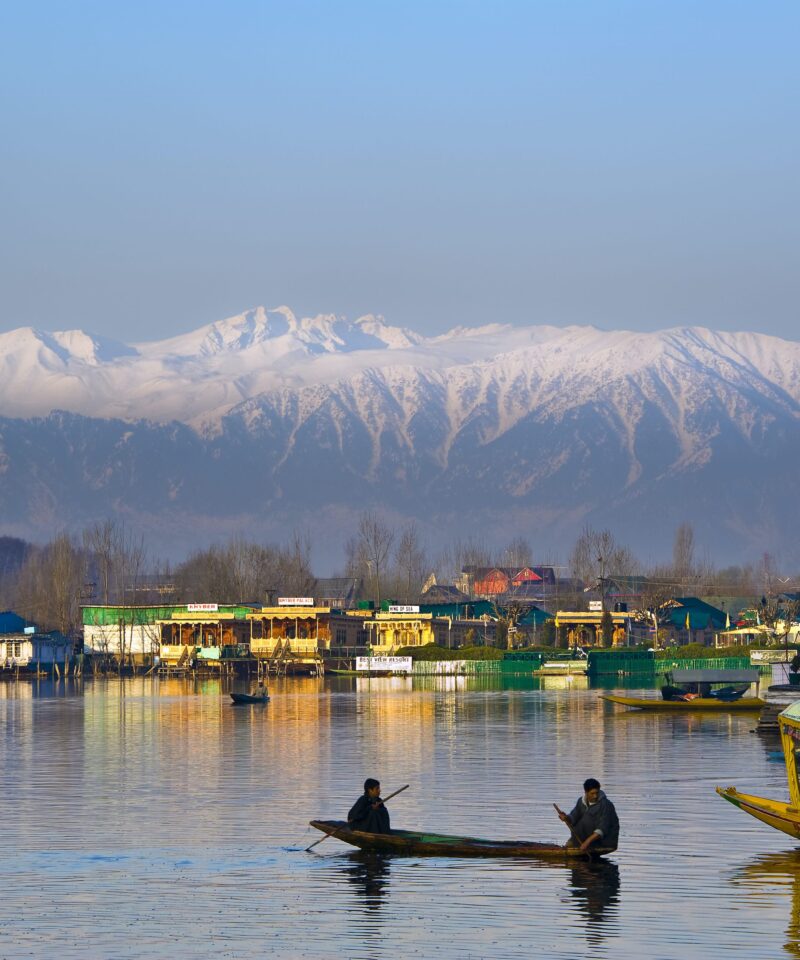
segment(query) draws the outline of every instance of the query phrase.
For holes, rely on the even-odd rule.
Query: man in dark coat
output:
[[[601,789],[600,783],[595,778],[589,778],[583,783],[584,795],[578,799],[572,811],[568,814],[559,811],[560,819],[571,826],[574,836],[568,845],[580,845],[581,851],[588,851],[593,844],[604,849],[615,850],[618,844],[619,832],[619,820],[614,806]]]
[[[374,833],[390,833],[390,820],[389,813],[380,797],[380,782],[372,778],[368,778],[364,784],[364,793],[355,803],[348,814],[347,820],[351,829]]]

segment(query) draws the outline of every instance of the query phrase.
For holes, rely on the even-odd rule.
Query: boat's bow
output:
[[[795,838],[800,838],[800,809],[783,802],[741,793],[734,787],[721,788],[717,787],[715,792],[738,808],[764,823]]]

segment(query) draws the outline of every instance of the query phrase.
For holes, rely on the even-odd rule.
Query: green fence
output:
[[[656,670],[654,653],[651,651],[621,650],[591,650],[588,655],[587,672],[588,676],[615,675],[635,675],[643,677],[654,677]]]
[[[761,676],[771,676],[772,663],[752,663],[749,657],[714,657],[710,658],[693,658],[689,659],[675,658],[656,659],[656,669],[659,674],[667,673],[673,670],[689,669],[694,670],[737,670],[757,668]]]
[[[513,675],[532,675],[534,671],[539,669],[543,661],[543,654],[529,654],[524,657],[516,657],[499,660],[459,660],[417,661],[413,663],[412,672],[414,676],[482,675],[508,676]]]

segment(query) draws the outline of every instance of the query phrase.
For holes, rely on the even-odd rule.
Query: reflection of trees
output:
[[[791,896],[788,912],[788,922],[784,950],[791,957],[800,958],[800,852],[793,851],[773,854],[761,857],[744,866],[733,878],[760,899],[774,901],[776,892],[781,893],[789,892]]]
[[[382,854],[359,852],[347,856],[347,865],[344,871],[347,879],[354,887],[362,898],[367,912],[373,912],[380,908],[388,890],[390,867],[390,858]]]
[[[577,862],[571,868],[571,894],[577,903],[580,913],[587,922],[587,939],[593,943],[601,942],[604,938],[603,924],[615,917],[619,899],[620,881],[618,865],[613,862],[598,860]]]

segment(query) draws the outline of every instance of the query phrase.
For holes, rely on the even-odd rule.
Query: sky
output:
[[[259,306],[289,305],[296,313],[382,314],[388,322],[429,334],[492,322],[574,324],[645,330],[693,324],[797,338],[799,220],[798,173],[799,4],[794,0],[645,0],[594,2],[435,2],[236,2],[107,2],[7,0],[0,16],[0,331],[28,325],[46,330],[80,328],[124,340],[157,339]]]

